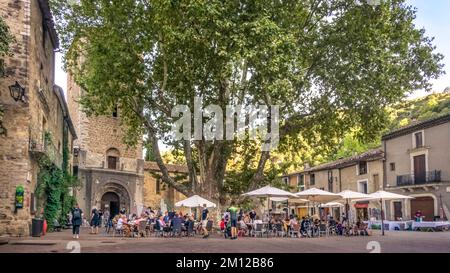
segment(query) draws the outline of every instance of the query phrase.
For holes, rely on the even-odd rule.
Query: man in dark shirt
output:
[[[168,217],[169,215],[169,220],[172,220],[175,216],[175,211],[173,209],[169,212]]]

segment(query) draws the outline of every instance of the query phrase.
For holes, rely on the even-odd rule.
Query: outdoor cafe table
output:
[[[395,231],[396,230],[406,230],[410,228],[412,226],[413,222],[412,220],[408,221],[386,221],[385,219],[384,224],[385,226],[385,230]],[[371,229],[373,229],[373,225],[382,227],[381,226],[381,220],[376,220],[374,221],[364,221],[364,223],[368,224],[368,228]]]
[[[448,221],[430,222],[432,221],[423,221],[421,222],[413,222],[412,225],[412,230],[417,230],[434,231],[441,230],[446,227],[450,227],[450,222]]]

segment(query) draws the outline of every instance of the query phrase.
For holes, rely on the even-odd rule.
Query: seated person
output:
[[[158,220],[157,219],[159,227],[162,232],[166,224],[163,219],[163,216],[160,216]]]
[[[293,226],[298,224],[298,222],[296,218],[297,217],[292,217],[289,221],[289,225],[292,229]]]
[[[356,230],[358,234],[358,235],[367,236],[369,235],[367,229],[367,225],[362,221],[358,221],[356,225],[357,230]]]
[[[117,230],[119,231],[123,229],[123,226],[126,222],[126,218],[127,217],[123,216],[117,220],[116,229]]]
[[[338,220],[336,223],[336,233],[339,235],[343,235],[343,231],[344,229],[342,225]]]
[[[300,231],[302,236],[305,236],[307,233],[307,228],[308,220],[304,217],[302,217],[302,220],[300,226]]]
[[[222,232],[225,230],[225,220],[226,219],[222,218],[219,224],[220,228]]]
[[[243,219],[242,217],[241,220],[239,222],[239,229],[245,232],[243,233],[246,234],[247,234],[249,229],[248,228]]]

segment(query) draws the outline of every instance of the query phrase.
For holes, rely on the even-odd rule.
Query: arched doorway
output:
[[[108,210],[110,212],[110,216],[113,217],[119,213],[120,207],[120,197],[114,192],[107,192],[102,196],[101,201],[101,207],[102,211]]]
[[[96,194],[95,200],[99,200],[93,205],[109,211],[111,216],[117,215],[121,209],[125,209],[126,213],[130,213],[130,210],[132,201],[131,197],[127,188],[119,183],[110,182],[101,186],[100,190]]]

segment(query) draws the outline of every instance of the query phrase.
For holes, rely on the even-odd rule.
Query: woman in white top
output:
[[[119,218],[117,222],[116,228],[117,230],[121,230],[123,227],[124,220],[125,216],[124,216],[120,218]]]

